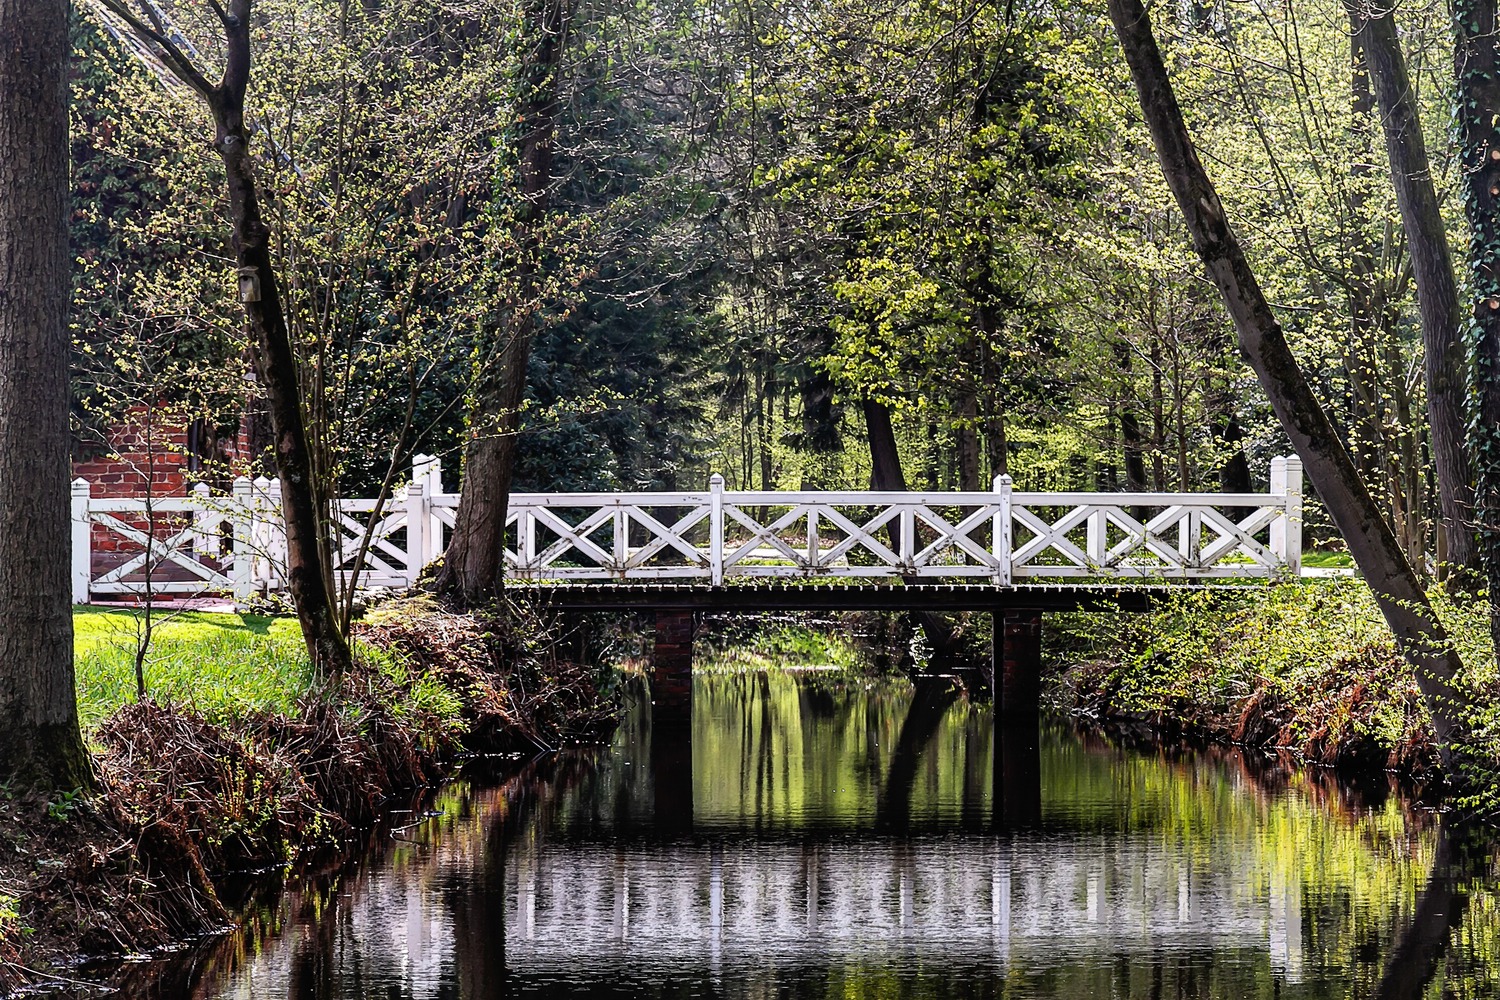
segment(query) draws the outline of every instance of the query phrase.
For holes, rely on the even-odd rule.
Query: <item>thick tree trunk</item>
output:
[[[1243,351],[1317,490],[1345,539],[1422,691],[1445,760],[1451,764],[1468,748],[1470,731],[1454,679],[1463,666],[1390,528],[1370,496],[1288,346],[1282,330],[1226,220],[1222,205],[1194,150],[1141,0],[1108,0],[1109,11],[1137,88],[1140,105],[1151,132],[1165,179],[1172,190],[1198,252],[1235,325]],[[1468,774],[1452,773],[1456,781],[1468,781]]]
[[[1466,451],[1465,352],[1452,256],[1434,188],[1417,106],[1389,3],[1372,7],[1370,0],[1344,0],[1366,62],[1383,123],[1392,180],[1409,247],[1420,309],[1432,454],[1437,473],[1442,529],[1454,581],[1460,583],[1478,564],[1471,519],[1473,503],[1472,466]]]
[[[521,195],[516,222],[518,227],[517,308],[503,323],[503,340],[489,371],[482,372],[474,409],[469,416],[471,438],[465,456],[461,499],[437,584],[438,590],[474,606],[495,599],[503,588],[505,524],[518,447],[517,435],[536,318],[541,231],[549,208],[556,122],[559,111],[558,72],[571,26],[572,0],[530,0],[525,15],[529,38],[522,68],[523,90],[517,115],[524,128],[517,145]]]
[[[1470,451],[1476,466],[1475,518],[1478,528],[1478,543],[1489,597],[1492,640],[1500,656],[1500,123],[1500,56],[1496,44],[1496,0],[1458,0],[1452,5],[1456,36],[1455,61],[1458,121],[1462,139],[1460,158],[1465,211],[1470,225],[1471,242],[1468,253],[1469,285],[1473,298],[1465,318],[1471,385]]]
[[[486,372],[478,396],[485,403],[470,416],[471,435],[466,449],[460,505],[437,581],[438,589],[475,606],[493,599],[503,586],[503,550],[509,498],[518,453],[520,412],[526,385],[525,375],[534,325],[529,311],[516,316],[515,328],[498,353],[498,361]]]
[[[67,57],[68,53],[68,0],[0,0],[0,373],[0,780],[45,790],[93,787],[92,774],[77,720],[71,619],[67,306],[69,290]]]

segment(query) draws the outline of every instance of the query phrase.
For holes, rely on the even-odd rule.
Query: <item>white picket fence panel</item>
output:
[[[714,587],[731,580],[838,578],[967,580],[1007,586],[1027,580],[1103,578],[1197,580],[1301,575],[1302,469],[1296,458],[1276,458],[1268,494],[1016,492],[1006,475],[985,492],[728,491],[717,474],[703,492],[512,494],[507,525],[506,576],[519,581],[703,582]],[[86,480],[74,482],[74,598],[81,603],[98,594],[181,596],[231,592],[237,599],[282,590],[286,582],[286,547],[278,481],[239,479],[226,497],[199,485],[186,498],[93,498]],[[365,588],[414,586],[423,568],[442,555],[460,497],[442,492],[438,460],[418,455],[410,485],[386,504],[369,538],[357,584]],[[338,583],[349,586],[375,500],[341,500],[332,514]],[[141,550],[120,565],[95,575],[91,544],[98,525]]]

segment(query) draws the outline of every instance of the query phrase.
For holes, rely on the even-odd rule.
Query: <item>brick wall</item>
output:
[[[135,405],[105,432],[106,447],[73,463],[73,478],[89,480],[93,497],[145,497],[148,493],[153,497],[185,497],[190,485],[188,470],[188,420],[172,408]],[[97,523],[91,535],[97,569],[109,568],[141,550],[138,544]],[[157,515],[155,533],[158,538],[170,535],[184,525],[182,516]],[[145,516],[118,515],[120,521],[144,531],[148,525]]]

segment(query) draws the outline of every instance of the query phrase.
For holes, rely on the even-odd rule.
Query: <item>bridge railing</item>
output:
[[[508,578],[532,581],[702,581],[710,585],[760,578],[936,579],[1011,584],[1028,580],[1096,578],[1206,579],[1300,574],[1303,475],[1298,459],[1278,458],[1272,464],[1269,494],[1036,493],[1015,491],[1009,477],[999,476],[989,492],[730,491],[716,474],[706,490],[639,493],[512,494],[509,507],[505,559]],[[228,495],[214,495],[201,484],[186,497],[94,498],[86,481],[74,483],[74,593],[80,603],[93,595],[187,595],[227,591],[241,598],[285,588],[287,558],[278,482],[240,479]],[[364,587],[415,586],[422,569],[443,553],[460,497],[442,492],[438,461],[419,456],[409,486],[369,521],[375,500],[341,500],[332,513],[337,581]]]

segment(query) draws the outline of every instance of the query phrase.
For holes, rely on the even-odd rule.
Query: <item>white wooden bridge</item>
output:
[[[991,492],[730,491],[716,474],[705,491],[687,492],[513,494],[509,509],[506,561],[508,579],[533,583],[680,584],[704,589],[759,582],[948,582],[1009,587],[1024,583],[1153,582],[1296,576],[1301,573],[1302,471],[1297,458],[1277,458],[1272,462],[1269,494],[1016,492],[1009,477],[998,477]],[[286,552],[278,481],[238,479],[226,495],[200,484],[186,496],[99,498],[79,479],[73,490],[73,599],[224,594],[240,599],[284,589]],[[423,568],[442,555],[460,497],[442,491],[438,460],[419,455],[408,487],[381,510],[369,499],[340,500],[333,514],[339,584],[364,588],[414,587]],[[101,549],[120,554],[109,564]]]

